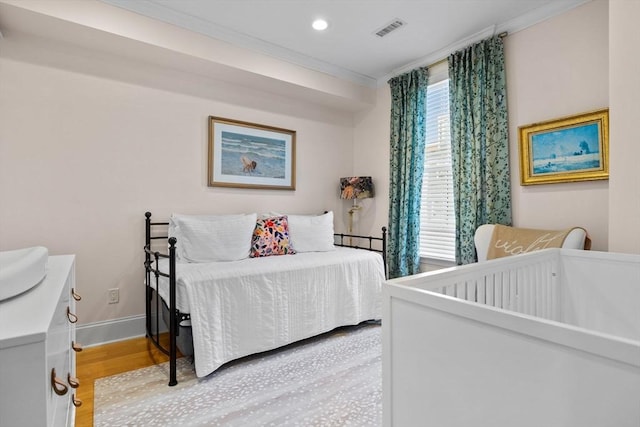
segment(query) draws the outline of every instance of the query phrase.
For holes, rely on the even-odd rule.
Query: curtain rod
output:
[[[392,78],[396,77],[409,71],[421,67],[425,67],[430,68],[447,61],[450,54],[460,49],[478,42],[481,40],[495,35],[496,26],[493,26],[476,34],[471,37],[471,41],[463,43],[456,43],[444,49],[433,56],[439,57],[439,59],[434,62],[429,63],[425,63],[425,58],[419,61],[414,62],[398,69],[386,76],[378,80],[379,84],[388,82]],[[504,31],[498,34],[498,36],[503,39],[508,35],[508,31]],[[481,35],[481,38],[476,36]],[[441,53],[445,56],[440,56]]]
[[[428,65],[427,66],[428,68],[433,67],[442,63],[448,61],[448,57],[446,57]],[[499,37],[503,39],[508,36],[508,32],[505,31],[497,35]]]

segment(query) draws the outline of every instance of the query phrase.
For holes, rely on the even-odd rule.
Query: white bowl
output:
[[[8,251],[0,251],[0,301],[13,297],[27,291],[42,281],[46,274],[46,268],[48,257],[48,252],[47,248],[40,246]]]

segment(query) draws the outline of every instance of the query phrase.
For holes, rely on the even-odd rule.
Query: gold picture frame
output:
[[[595,111],[519,127],[520,167],[522,185],[557,183],[609,179],[609,131],[608,108]]]
[[[226,187],[287,190],[295,190],[295,183],[296,131],[219,117],[209,116],[208,182],[209,187]]]

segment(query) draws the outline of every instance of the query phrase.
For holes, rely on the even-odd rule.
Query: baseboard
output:
[[[128,339],[140,337],[145,335],[145,315],[138,315],[117,319],[103,321],[81,325],[76,328],[76,340],[85,347],[89,347]]]

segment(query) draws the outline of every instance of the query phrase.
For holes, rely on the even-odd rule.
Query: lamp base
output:
[[[354,199],[354,203],[352,207],[348,210],[349,217],[348,234],[353,234],[353,217],[356,212],[361,209],[361,206],[357,205],[356,203],[356,199]],[[352,238],[353,237],[349,237],[349,245],[353,245]]]

